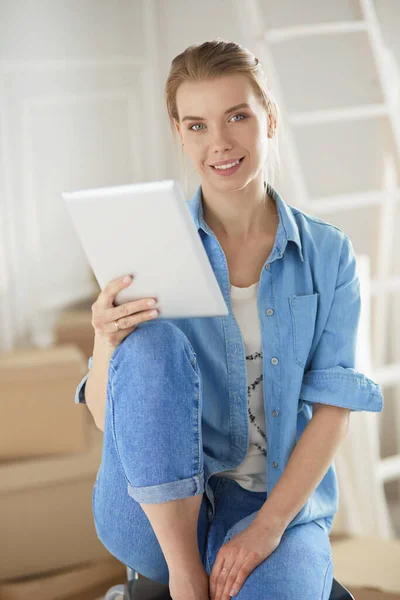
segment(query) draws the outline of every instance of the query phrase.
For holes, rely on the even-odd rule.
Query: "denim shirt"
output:
[[[266,420],[265,427],[267,442],[266,471],[268,497],[280,478],[298,440],[312,416],[313,402],[360,411],[380,412],[383,407],[383,396],[379,385],[355,369],[356,340],[361,306],[360,287],[352,241],[337,227],[287,204],[270,184],[265,184],[267,192],[276,203],[279,219],[274,246],[260,273],[257,301],[263,353],[263,391]],[[213,495],[207,480],[212,474],[235,468],[244,460],[249,444],[246,359],[243,339],[231,306],[229,273],[226,257],[214,233],[204,221],[201,184],[187,204],[229,310],[228,316],[175,319],[169,320],[183,331],[192,345],[202,377],[203,387],[202,435],[203,441],[205,486],[209,497]],[[334,460],[311,496],[287,527],[315,520],[329,535],[340,499]],[[85,376],[76,390],[75,403],[84,403]]]

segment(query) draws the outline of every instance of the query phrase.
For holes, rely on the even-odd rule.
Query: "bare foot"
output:
[[[207,572],[203,569],[202,571],[189,575],[185,574],[173,575],[170,574],[169,585],[170,595],[173,600],[209,600],[209,578]]]

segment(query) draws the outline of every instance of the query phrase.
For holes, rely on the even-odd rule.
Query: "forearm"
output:
[[[96,426],[102,431],[104,431],[104,423],[105,409],[107,397],[107,389],[109,365],[114,349],[102,343],[95,338],[92,367],[91,367],[85,387],[85,398],[87,406],[93,417]]]
[[[328,470],[340,445],[346,434],[349,420],[349,410],[329,405],[319,405],[319,409],[313,416],[300,437],[279,480],[257,515],[256,520],[262,522],[263,525],[270,525],[283,532],[291,521],[306,503]]]

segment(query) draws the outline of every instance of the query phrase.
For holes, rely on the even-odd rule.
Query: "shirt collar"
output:
[[[291,208],[281,197],[277,191],[268,183],[264,182],[266,188],[269,196],[274,200],[278,209],[279,221],[273,255],[271,257],[271,261],[282,256],[286,248],[288,241],[292,241],[297,245],[301,260],[304,261],[302,250],[302,246],[298,226]],[[202,229],[207,235],[215,235],[204,220],[203,215],[202,192],[200,184],[192,197],[188,202],[188,205],[193,217],[197,230]]]

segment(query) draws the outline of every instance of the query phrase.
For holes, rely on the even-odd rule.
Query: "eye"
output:
[[[189,126],[188,130],[195,131],[199,131],[198,129],[194,130],[196,129],[191,129],[197,125],[201,125],[202,124],[196,123],[194,124],[190,126]]]
[[[247,116],[243,114],[236,114],[235,116],[234,114],[232,118],[236,116],[243,117],[244,119],[248,117]]]
[[[200,131],[200,129],[192,129],[197,126],[201,126],[204,124],[196,123],[188,127],[188,130],[193,131]],[[236,114],[232,116],[232,118],[237,117],[242,117],[240,120],[240,121],[246,119],[247,117],[247,115],[243,114]]]

